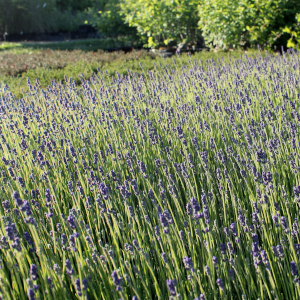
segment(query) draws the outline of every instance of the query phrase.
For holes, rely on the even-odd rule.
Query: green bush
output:
[[[99,31],[107,36],[111,37],[122,36],[130,36],[133,40],[137,40],[137,33],[135,28],[132,28],[125,24],[122,15],[121,17],[120,0],[109,0],[111,1],[103,0],[98,1],[94,1],[93,5],[88,9],[89,18]]]
[[[283,34],[284,33],[288,34],[290,38],[289,39],[287,43],[287,47],[290,48],[296,48],[296,47],[300,42],[300,13],[297,13],[295,19],[295,24],[291,27],[286,26],[283,30]]]
[[[199,25],[207,42],[213,47],[226,48],[242,47],[259,44],[264,47],[276,47],[287,44],[288,36],[283,34],[283,28],[293,24],[296,14],[300,9],[300,1],[296,0],[262,0],[258,1],[250,0],[203,0],[198,7],[199,16],[200,18]]]
[[[198,17],[196,10],[199,1],[195,0],[147,0],[143,1],[135,0],[128,0],[121,2],[121,9],[127,23],[131,26],[136,27],[139,34],[147,39],[147,47],[154,47],[160,44],[164,44],[166,45],[173,41],[177,43],[182,43],[192,42],[197,39],[199,31],[197,27]]]

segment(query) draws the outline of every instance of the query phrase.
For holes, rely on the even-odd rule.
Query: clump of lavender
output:
[[[111,275],[113,282],[113,283],[115,286],[117,291],[120,291],[122,288],[123,281],[122,278],[119,278],[117,272],[115,271],[113,271]]]
[[[176,290],[177,280],[175,279],[167,279],[167,281],[166,281],[169,292],[171,296],[176,296]]]
[[[0,188],[1,200],[0,213],[2,228],[0,242],[2,281],[1,297],[35,299],[45,295],[54,298],[76,299],[82,297],[111,299],[124,298],[154,299],[158,298],[219,299],[227,297],[227,287],[234,299],[238,294],[243,299],[274,297],[285,299],[300,298],[298,265],[299,245],[299,205],[300,201],[299,166],[300,79],[298,51],[282,49],[282,56],[258,52],[250,56],[244,53],[237,59],[201,62],[197,57],[186,56],[154,65],[154,70],[127,71],[126,75],[119,72],[113,75],[99,68],[89,79],[82,73],[77,80],[65,77],[63,81],[52,80],[48,87],[42,88],[38,80],[28,82],[28,91],[24,91],[21,98],[12,94],[6,84],[0,88]],[[247,277],[253,282],[263,281],[263,289],[253,284],[249,290]]]

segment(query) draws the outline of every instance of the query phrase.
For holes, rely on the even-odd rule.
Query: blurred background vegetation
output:
[[[299,24],[300,18],[300,0],[295,0],[0,0],[0,32],[4,39],[9,35],[18,33],[43,32],[74,31],[78,29],[80,25],[89,24],[99,32],[99,37],[106,38],[113,38],[125,36],[133,43],[137,41],[147,47],[158,47],[174,45],[186,45],[197,46],[203,36],[207,47],[221,49],[257,47],[258,43],[261,47],[278,50],[281,46],[288,47],[295,47],[299,40],[300,32]]]
[[[52,79],[59,81],[66,75],[73,78],[79,86],[80,82],[78,75],[88,78],[91,74],[104,70],[112,77],[117,73],[127,75],[128,69],[134,72],[142,72],[138,62],[142,62],[144,71],[151,70],[154,63],[172,63],[172,59],[159,57],[145,50],[135,51],[129,53],[119,52],[109,53],[103,50],[128,47],[137,49],[141,47],[159,49],[178,49],[184,46],[188,49],[202,48],[203,51],[195,54],[194,58],[203,60],[228,58],[229,52],[231,57],[240,58],[244,50],[252,55],[258,47],[268,51],[282,51],[280,46],[296,48],[300,40],[300,0],[295,0],[0,0],[0,89],[4,83],[9,85],[12,92],[19,97],[25,96],[23,90],[27,90],[27,76],[32,81],[38,78],[42,88],[49,85]],[[75,32],[86,25],[98,32],[97,38],[80,40],[78,39],[46,43],[25,41],[26,34],[44,33]],[[14,35],[19,37],[20,43],[4,42]],[[183,54],[178,63],[188,63],[190,58]]]

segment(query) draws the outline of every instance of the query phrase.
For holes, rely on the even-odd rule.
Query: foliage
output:
[[[259,44],[265,47],[271,47],[275,46],[286,45],[286,36],[282,35],[282,29],[287,25],[293,23],[296,12],[300,10],[300,2],[297,0],[292,0],[288,1],[284,0],[228,0],[204,0],[198,7],[200,20],[199,25],[203,32],[204,37],[213,47],[226,48],[255,45]]]
[[[133,42],[137,40],[137,33],[135,28],[131,28],[126,24],[124,24],[124,21],[121,15],[120,4],[120,0],[95,0],[86,12],[86,16],[87,22],[91,24],[97,28],[101,34],[108,37],[125,36],[129,36]]]
[[[57,5],[56,0],[2,0],[0,3],[0,33],[2,35],[6,32],[10,34],[25,32],[27,33],[32,32],[38,32],[66,30],[72,30],[77,29],[79,24],[83,24],[83,21],[78,14],[72,10],[72,8],[61,12]],[[73,9],[76,9],[75,5]]]
[[[160,44],[164,44],[166,45],[173,41],[177,43],[182,43],[195,42],[198,37],[198,31],[197,27],[198,17],[196,11],[198,0],[130,0],[126,1],[122,1],[121,4],[122,13],[127,23],[131,26],[136,27],[140,35],[148,38],[147,47],[154,47]]]
[[[64,74],[77,80],[78,74],[83,73],[85,78],[88,78],[93,72],[97,72],[97,67],[108,72],[109,76],[114,76],[117,72],[124,75],[128,74],[128,68],[134,72],[141,72],[139,62],[141,62],[144,70],[150,70],[154,69],[153,63],[165,65],[173,62],[172,58],[155,57],[148,52],[144,51],[134,51],[130,53],[117,52],[109,53],[96,50],[101,47],[105,48],[121,42],[117,39],[112,44],[108,38],[104,40],[100,40],[78,41],[57,43],[37,44],[6,43],[0,44],[0,82],[9,84],[11,91],[19,97],[22,97],[21,89],[27,90],[27,77],[34,81],[38,77],[42,88],[47,87],[51,82],[51,78],[56,79],[58,82],[64,79]],[[205,52],[194,53],[193,59],[203,60],[203,65],[206,69],[206,62],[209,58],[217,61],[222,58],[225,62],[229,61],[227,53],[221,52]],[[176,59],[179,66],[183,64],[188,64],[189,58],[187,55],[183,54],[180,59]],[[240,51],[230,52],[230,57],[237,58],[243,53]],[[79,50],[66,51],[74,48]],[[59,50],[53,51],[55,49]]]
[[[93,0],[55,0],[56,5],[59,9],[63,11],[68,10],[74,11],[74,12],[78,11],[82,11],[86,9],[92,5]]]
[[[290,37],[288,41],[287,46],[289,48],[296,48],[296,46],[300,44],[300,13],[297,13],[295,19],[296,21],[293,27],[289,28],[287,25],[283,30],[283,32],[289,34]]]

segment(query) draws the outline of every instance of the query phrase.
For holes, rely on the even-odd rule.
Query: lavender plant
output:
[[[83,79],[80,88],[68,78],[58,84],[54,79],[49,87],[41,90],[38,79],[33,85],[28,79],[29,92],[21,100],[14,96],[6,85],[1,88],[0,109],[0,175],[1,220],[0,225],[0,291],[2,299],[256,299],[296,299],[300,297],[299,260],[300,248],[299,233],[300,173],[299,128],[300,120],[299,87],[300,75],[299,70],[300,56],[298,52],[292,51],[281,56],[244,56],[229,63],[209,61],[205,70],[201,61],[190,59],[187,66],[178,67],[176,58],[173,65],[155,66],[155,71],[148,71],[110,78],[102,70],[87,80]]]

